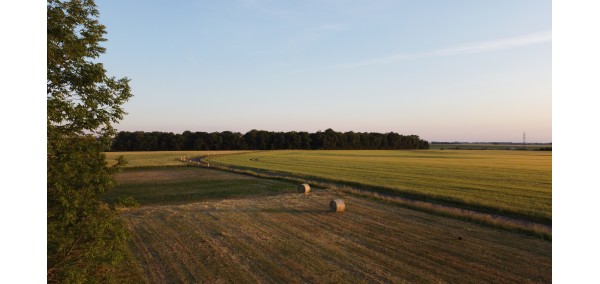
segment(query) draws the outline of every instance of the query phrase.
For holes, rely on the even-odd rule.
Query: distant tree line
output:
[[[176,134],[169,132],[119,132],[113,140],[111,148],[112,151],[160,151],[183,150],[267,150],[300,149],[347,150],[364,150],[429,149],[429,142],[421,139],[416,135],[402,135],[392,132],[387,133],[345,132],[337,132],[331,129],[314,133],[304,132],[276,132],[257,130],[252,130],[244,134],[229,131],[206,133],[208,132],[194,132],[186,131],[181,134]]]

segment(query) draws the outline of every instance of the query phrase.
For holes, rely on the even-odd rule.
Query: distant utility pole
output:
[[[527,133],[523,132],[523,147],[525,147],[526,143],[526,134]]]

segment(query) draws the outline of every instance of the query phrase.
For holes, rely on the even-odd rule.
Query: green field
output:
[[[176,204],[189,203],[201,200],[221,199],[255,195],[262,196],[276,194],[290,189],[289,183],[273,180],[265,180],[221,171],[190,167],[151,167],[126,169],[115,176],[118,182],[117,190],[109,191],[104,195],[104,200],[111,203],[129,197],[133,198],[142,205],[163,204]]]
[[[242,153],[246,151],[138,151],[134,152],[105,152],[107,162],[109,165],[113,165],[119,156],[123,156],[127,161],[126,168],[143,167],[172,166],[180,166],[184,164],[180,161],[181,157],[196,157],[219,154],[238,153]]]
[[[465,283],[547,283],[552,281],[552,243],[535,237],[406,208],[378,200],[358,197],[327,189],[313,189],[309,195],[297,193],[293,183],[264,179],[199,167],[146,167],[126,169],[115,177],[118,183],[115,189],[107,193],[107,199],[130,196],[141,202],[138,208],[120,208],[120,215],[133,235],[130,244],[132,258],[123,269],[123,282],[136,283],[401,283],[442,282]],[[328,213],[328,202],[335,198],[344,198],[347,210],[342,213]]]
[[[550,223],[552,216],[552,153],[544,151],[501,151],[497,150],[477,151],[424,150],[420,151],[267,151],[209,157],[208,161],[241,167],[280,172],[302,177],[322,179],[339,183],[369,186],[379,190],[440,202],[444,202],[462,207],[474,207],[479,210],[546,223]]]

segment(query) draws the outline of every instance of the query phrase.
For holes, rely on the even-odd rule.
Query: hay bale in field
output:
[[[341,199],[334,199],[336,200],[332,200],[329,205],[332,212],[343,212],[345,209],[345,204],[343,200]]]
[[[303,183],[305,184],[299,184],[297,188],[299,193],[305,193],[305,194],[310,192],[310,188],[309,184]]]

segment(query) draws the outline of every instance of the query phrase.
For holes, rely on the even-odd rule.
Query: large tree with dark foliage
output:
[[[112,174],[124,161],[119,161],[116,167],[107,167],[103,153],[107,144],[106,138],[116,134],[112,124],[121,119],[125,113],[121,107],[131,96],[128,78],[108,77],[102,64],[96,60],[106,50],[99,44],[104,41],[105,27],[98,22],[98,11],[93,0],[66,1],[48,0],[47,5],[47,278],[48,282],[105,282],[114,277],[115,265],[125,256],[127,232],[122,223],[115,218],[115,211],[100,200],[100,195],[115,184]]]

